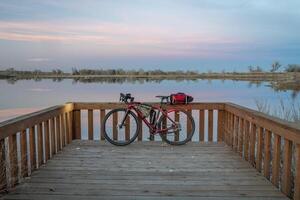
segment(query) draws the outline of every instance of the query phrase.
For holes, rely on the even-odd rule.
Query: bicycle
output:
[[[168,103],[169,96],[155,96],[160,99],[160,106],[151,105],[134,101],[134,97],[129,94],[120,93],[120,102],[124,102],[126,104],[126,108],[120,108],[114,109],[107,113],[103,121],[102,127],[104,128],[104,136],[109,143],[119,146],[124,146],[133,142],[138,136],[139,131],[141,128],[142,120],[147,125],[152,136],[159,134],[163,141],[172,145],[182,145],[190,141],[193,136],[195,129],[195,123],[193,117],[188,113],[185,110],[172,108],[170,109],[165,109],[164,105]],[[120,121],[120,125],[116,123]]]

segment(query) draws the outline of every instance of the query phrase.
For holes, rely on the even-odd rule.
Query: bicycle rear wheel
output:
[[[131,143],[137,138],[139,130],[139,124],[137,118],[137,116],[133,112],[129,110],[128,114],[126,116],[127,109],[119,108],[121,109],[115,109],[110,111],[105,117],[103,121],[104,135],[107,141],[108,141],[112,144],[119,146],[123,146],[127,145]],[[124,120],[124,124],[121,124],[123,120]]]
[[[174,145],[182,145],[186,143],[192,139],[195,129],[195,125],[193,117],[190,114],[183,110],[175,110],[168,112],[168,118],[164,115],[161,116],[158,122],[158,128],[161,129],[168,129],[167,131],[160,133],[162,140],[169,144]],[[169,120],[170,117],[173,121]]]

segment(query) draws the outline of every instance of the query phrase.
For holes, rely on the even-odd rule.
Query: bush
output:
[[[288,72],[300,72],[300,65],[298,64],[290,64],[286,67],[285,71]]]

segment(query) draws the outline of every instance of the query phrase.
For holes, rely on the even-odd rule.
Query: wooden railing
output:
[[[223,128],[224,120],[223,115],[224,103],[192,103],[187,105],[181,105],[171,106],[183,109],[192,114],[195,120],[196,128],[194,137],[194,141],[205,141],[205,136],[207,136],[206,141],[213,142],[223,142]],[[117,108],[124,107],[125,105],[121,103],[74,103],[74,113],[75,139],[83,139],[83,130],[82,126],[84,123],[87,124],[87,135],[86,139],[92,140],[95,138],[95,134],[99,134],[98,135],[101,140],[104,140],[101,124],[102,120],[107,112],[112,109]],[[152,140],[156,139],[150,136],[148,131],[147,133],[145,129],[141,128],[138,135],[138,141],[143,140],[144,136],[148,137]],[[94,124],[94,114],[97,113],[98,117],[97,124]],[[99,126],[98,127],[99,132],[97,133],[93,130],[95,126]],[[119,121],[113,120],[114,126],[115,128],[118,122]],[[140,127],[143,127],[143,123],[139,119]],[[88,120],[83,121],[86,117],[83,116],[85,112]],[[147,103],[150,104],[155,104],[153,103]]]
[[[230,103],[226,103],[224,108],[225,110],[225,142],[241,155],[241,157],[247,161],[260,172],[286,195],[295,199],[300,199],[300,127],[296,125],[264,114],[253,110]]]
[[[36,169],[37,169],[59,151],[67,144],[71,142],[72,138],[71,136],[72,132],[72,116],[73,104],[68,104],[64,105],[49,108],[0,123],[0,158],[1,156],[0,165],[0,191],[6,190],[13,187],[18,183],[22,181],[23,178],[29,176]]]
[[[191,103],[193,104],[173,106],[186,110],[192,114],[195,120],[196,128],[193,141],[206,142],[224,142],[240,154],[241,157],[247,161],[260,172],[285,194],[296,199],[300,199],[300,128],[295,125],[237,105],[228,103]],[[0,190],[5,190],[13,187],[25,177],[30,175],[33,170],[37,169],[67,144],[75,139],[104,140],[101,123],[105,115],[109,110],[124,106],[124,104],[116,103],[81,103],[68,103],[61,106],[57,106],[0,123]],[[139,131],[138,141],[142,141],[148,133],[141,128]],[[117,119],[113,123],[118,124]],[[87,127],[86,131],[83,127]]]

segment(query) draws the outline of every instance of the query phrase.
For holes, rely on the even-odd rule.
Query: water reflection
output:
[[[122,84],[126,83],[133,84],[141,84],[154,83],[159,84],[165,81],[173,81],[177,83],[181,83],[187,81],[195,82],[196,83],[202,80],[206,80],[206,83],[210,85],[214,79],[208,79],[188,78],[184,78],[180,77],[176,78],[149,78],[121,77],[117,77],[113,78],[109,77],[77,77],[75,78],[70,78],[66,79],[62,78],[50,78],[46,80],[51,80],[59,83],[65,80],[72,80],[72,84],[85,83],[97,83],[104,84],[102,83]],[[271,88],[277,92],[281,92],[292,91],[291,96],[294,100],[300,92],[300,81],[296,80],[297,81],[283,81],[281,80],[277,81],[249,80],[232,80],[233,82],[237,82],[246,81],[248,84],[248,88],[256,87],[257,88],[267,86]],[[40,82],[46,79],[36,78],[21,79],[15,78],[5,78],[4,80],[9,84],[15,84],[19,81],[24,80],[33,80],[36,82]],[[221,79],[217,79],[223,83],[229,80]]]

